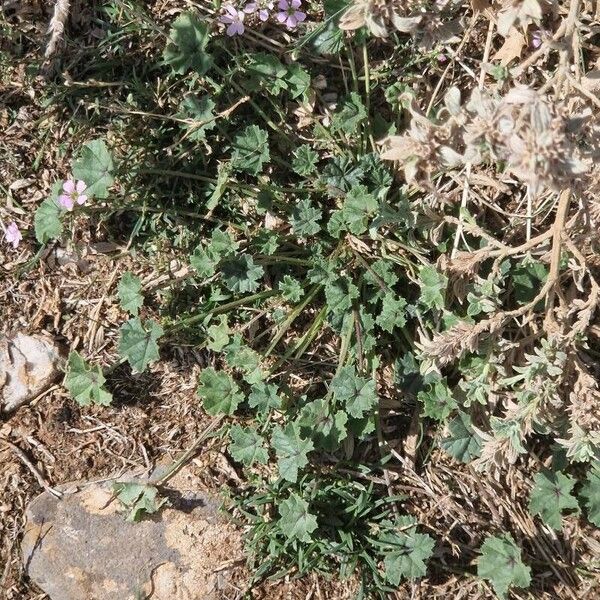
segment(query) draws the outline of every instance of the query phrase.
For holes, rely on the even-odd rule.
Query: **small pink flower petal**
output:
[[[279,0],[278,6],[280,10],[285,11],[286,11],[289,9],[289,5],[287,1],[285,0]]]
[[[257,8],[257,4],[254,2],[253,2],[246,4],[246,5],[243,10],[244,13],[249,14],[256,12]]]
[[[287,13],[285,12],[281,12],[277,13],[276,17],[279,23],[285,23],[288,17]]]
[[[63,187],[63,191],[67,193],[68,194],[72,194],[75,190],[75,183],[73,180],[69,179],[64,182]]]
[[[291,0],[291,7],[295,9],[296,9],[300,8],[301,4],[301,0]]]
[[[78,194],[82,194],[86,189],[87,187],[84,181],[80,180],[76,182],[76,190]]]
[[[82,205],[88,200],[88,196],[83,194],[80,194],[77,198],[76,202],[78,203],[76,204]]]
[[[219,21],[222,23],[226,24],[230,24],[236,21],[230,16],[228,15],[223,15],[219,17]]]
[[[297,25],[297,20],[295,16],[296,15],[288,15],[287,19],[285,23],[288,29],[292,29],[296,27]]]
[[[68,195],[64,194],[59,196],[58,201],[59,205],[69,211],[73,209],[74,204],[71,195]]]
[[[230,24],[226,31],[229,36],[241,35],[244,31],[244,25],[239,22],[234,22]]]
[[[268,10],[264,9],[260,9],[258,15],[259,15],[259,19],[264,22],[268,20],[269,14]]]
[[[305,13],[301,11],[296,11],[294,15],[294,16],[298,22],[303,22],[306,18],[306,13]]]
[[[5,237],[6,242],[12,245],[15,250],[22,239],[22,235],[16,223],[13,221],[8,225],[4,231]]]

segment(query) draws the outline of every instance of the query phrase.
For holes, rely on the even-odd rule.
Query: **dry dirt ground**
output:
[[[191,347],[171,343],[148,373],[133,378],[126,367],[119,367],[108,381],[116,402],[110,407],[78,408],[59,382],[13,415],[0,417],[0,598],[8,600],[41,600],[46,597],[27,579],[21,567],[20,546],[25,505],[46,487],[74,480],[101,478],[133,468],[148,467],[177,456],[211,423],[196,398],[197,376],[208,358]],[[515,592],[513,598],[568,599],[600,599],[600,580],[576,567],[600,556],[600,533],[584,529],[576,517],[566,518],[565,534],[559,536],[535,522],[525,510],[529,484],[523,464],[495,481],[439,456],[417,474],[406,461],[400,479],[395,472],[387,472],[392,491],[407,494],[425,529],[444,542],[435,555],[435,570],[420,582],[405,584],[396,596],[409,599],[493,599],[492,591],[474,576],[476,552],[483,534],[507,530],[537,563],[532,593]],[[175,254],[160,269],[127,252],[126,242],[114,241],[103,224],[76,230],[72,247],[52,247],[31,263],[39,247],[30,235],[15,253],[5,245],[0,245],[0,332],[46,332],[71,349],[77,349],[96,364],[113,364],[116,345],[115,334],[124,318],[115,295],[119,274],[128,269],[142,275],[146,283],[170,276],[180,268]],[[0,194],[8,210],[15,210],[23,230],[31,230],[34,208],[46,197],[52,182],[63,177],[67,171],[65,160],[57,149],[68,137],[68,123],[53,121],[40,102],[45,77],[26,78],[28,56],[41,53],[50,8],[42,2],[27,2],[13,24],[25,33],[19,38],[30,47],[19,48],[11,65],[4,65],[0,85]],[[291,577],[279,582],[267,582],[248,592],[255,599],[342,599],[351,597],[353,585],[311,576],[298,581]],[[219,437],[207,441],[193,462],[195,472],[206,490],[214,493],[243,484]],[[460,553],[472,559],[457,573],[452,557]],[[4,51],[11,53],[13,45],[0,41]],[[535,467],[536,456],[531,455],[530,464]]]

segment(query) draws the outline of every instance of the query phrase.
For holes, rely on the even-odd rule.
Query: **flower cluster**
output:
[[[68,179],[63,183],[62,192],[58,197],[56,201],[59,206],[67,211],[72,211],[75,205],[82,205],[86,203],[89,197],[85,193],[87,187],[84,181],[80,180],[76,181],[72,179]],[[5,242],[12,245],[15,250],[22,240],[23,236],[16,222],[12,221],[6,227],[2,226]]]
[[[242,35],[245,30],[244,21],[247,15],[256,14],[261,22],[266,22],[272,14],[276,4],[270,0],[258,0],[247,4],[241,10],[235,7],[231,4],[227,4],[223,7],[224,13],[219,17],[219,21],[227,26],[226,31],[228,36]],[[277,10],[274,14],[275,19],[281,24],[285,24],[288,29],[293,29],[306,19],[306,13],[300,10],[301,6],[301,0],[279,0],[277,6]]]

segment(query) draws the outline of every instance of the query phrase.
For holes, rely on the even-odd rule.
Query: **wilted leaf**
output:
[[[515,28],[512,28],[509,33],[500,49],[496,52],[492,58],[494,60],[499,60],[502,66],[507,66],[510,62],[516,58],[520,58],[524,47],[526,47],[527,43],[525,36],[520,31]]]

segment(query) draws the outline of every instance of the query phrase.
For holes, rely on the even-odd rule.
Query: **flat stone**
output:
[[[0,411],[9,412],[30,401],[50,386],[60,374],[60,364],[61,358],[59,348],[50,340],[39,335],[29,336],[18,332],[15,336],[0,338]]]
[[[164,491],[171,505],[137,523],[126,522],[127,511],[111,492],[114,480],[103,482],[65,485],[58,489],[67,490],[60,500],[45,492],[33,500],[26,512],[27,521],[22,547],[22,553],[25,569],[30,578],[53,600],[136,600],[140,598],[155,600],[218,600],[232,593],[231,580],[242,559],[242,544],[240,532],[220,515],[218,500],[197,490],[197,480],[184,469]]]

